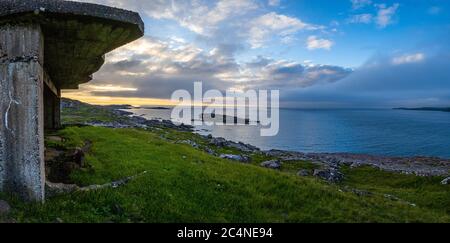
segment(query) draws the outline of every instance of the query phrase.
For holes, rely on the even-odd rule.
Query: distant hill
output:
[[[446,112],[450,112],[450,107],[422,107],[420,108],[393,108],[396,110],[406,110],[423,111],[437,111]]]

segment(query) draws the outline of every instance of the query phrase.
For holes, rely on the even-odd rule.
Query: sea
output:
[[[437,157],[450,159],[450,112],[428,111],[418,111],[383,109],[326,109],[314,110],[292,109],[280,109],[279,130],[278,135],[271,137],[262,137],[260,133],[261,125],[235,125],[195,126],[195,132],[205,135],[210,134],[216,137],[222,137],[232,141],[248,143],[264,150],[276,149],[303,152],[338,153],[347,153],[405,157],[422,156]],[[170,120],[171,114],[171,109],[138,108],[129,110],[136,115],[151,119],[161,119]]]

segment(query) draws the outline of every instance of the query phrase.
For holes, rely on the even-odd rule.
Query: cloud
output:
[[[249,42],[253,48],[257,48],[262,47],[267,40],[274,36],[280,37],[280,38],[285,40],[291,38],[295,34],[301,30],[318,30],[324,27],[314,25],[312,24],[306,23],[296,18],[290,17],[285,15],[281,15],[274,12],[271,12],[254,19],[254,20],[250,22],[250,25],[248,33],[248,38]]]
[[[305,22],[299,18],[278,13],[274,8],[269,8],[270,2],[261,2],[249,0],[239,1],[235,0],[225,1],[188,0],[178,1],[154,0],[150,1],[136,0],[95,0],[96,2],[129,9],[137,10],[151,22],[156,19],[183,27],[191,32],[182,39],[173,32],[165,38],[147,36],[109,54],[106,58],[107,62],[99,72],[95,74],[92,82],[82,86],[82,92],[101,96],[120,97],[155,98],[167,99],[177,89],[192,90],[194,81],[203,81],[205,89],[217,89],[221,90],[254,88],[259,89],[272,88],[281,90],[282,102],[297,105],[305,103],[317,105],[356,107],[381,107],[436,105],[450,103],[450,73],[447,69],[450,65],[450,52],[447,48],[431,53],[429,45],[425,48],[375,56],[364,65],[354,70],[332,65],[323,65],[307,62],[278,59],[260,56],[248,62],[248,56],[243,60],[236,60],[237,52],[246,47],[258,48],[277,41],[288,43],[294,43],[304,35],[308,36],[305,47],[311,50],[330,49],[335,45],[331,38],[321,36],[326,29],[320,25]],[[400,6],[396,3],[391,5],[381,4],[363,5],[368,11],[370,7],[375,12],[359,13],[349,17],[348,23],[372,23],[380,28],[384,28],[394,23]],[[444,39],[438,42],[448,43],[448,37]]]
[[[246,88],[263,89],[282,89],[303,88],[318,85],[336,82],[349,75],[352,71],[352,70],[337,66],[327,65],[315,65],[310,63],[306,64],[284,60],[274,60],[269,58],[259,57],[251,62],[245,64],[241,66],[241,71],[239,74],[241,81],[244,81]],[[237,77],[233,77],[230,77],[237,80]]]
[[[93,2],[137,11],[151,18],[158,19],[172,20],[177,22],[180,26],[184,27],[197,34],[208,36],[215,32],[219,27],[220,24],[228,20],[241,17],[250,12],[259,8],[257,1],[251,0],[219,0],[214,2],[205,0],[154,0],[150,1],[146,0],[76,0],[82,2]]]
[[[417,53],[415,54],[407,54],[395,57],[393,57],[392,62],[395,65],[400,65],[404,64],[420,62],[424,60],[425,58],[425,54],[421,53]]]
[[[198,35],[198,40],[202,40],[208,43],[225,42],[236,45],[248,45],[254,49],[264,47],[267,42],[272,41],[272,42],[279,41],[283,43],[289,43],[296,40],[295,36],[299,31],[304,30],[312,31],[325,28],[322,26],[303,22],[301,19],[273,12],[269,12],[261,2],[257,0],[219,0],[215,1],[205,0],[155,0],[149,1],[145,0],[77,0],[80,1],[95,2],[134,10],[153,19],[174,21],[180,26],[189,30]],[[266,5],[273,6],[279,6],[282,0],[268,0]]]
[[[317,85],[299,89],[292,89],[285,92],[281,102],[293,106],[322,107],[359,107],[366,108],[370,107],[385,108],[390,108],[404,106],[416,107],[419,106],[448,106],[450,103],[450,72],[448,72],[448,66],[450,66],[450,50],[446,47],[434,53],[423,53],[423,57],[419,54],[410,54],[406,53],[391,55],[377,55],[372,58],[364,65],[338,81],[327,85]],[[398,59],[401,64],[392,61]]]
[[[147,36],[137,41],[129,44],[107,55],[107,61],[100,71],[94,75],[94,80],[88,84],[81,86],[81,91],[90,95],[114,97],[131,97],[168,99],[174,90],[183,89],[191,91],[193,87],[193,82],[202,81],[206,89],[217,89],[223,91],[231,89],[245,89],[252,88],[259,89],[268,88],[289,89],[296,86],[301,88],[336,82],[349,75],[353,71],[338,66],[305,64],[284,60],[277,60],[269,58],[259,57],[250,62],[240,63],[235,60],[230,46],[222,45],[210,50],[204,50],[192,44],[170,38],[164,40]]]
[[[268,0],[268,5],[271,6],[279,6],[281,2],[281,0]]]
[[[252,0],[221,0],[212,5],[210,3],[202,1],[184,1],[163,1],[164,3],[157,1],[156,8],[153,1],[142,1],[147,3],[141,4],[145,13],[150,17],[158,19],[168,19],[177,21],[182,26],[200,35],[209,36],[216,32],[222,23],[228,20],[241,17],[253,10],[256,10],[258,7],[257,3]]]
[[[352,70],[337,66],[325,65],[319,65],[305,66],[299,63],[281,62],[274,62],[265,67],[266,75],[272,83],[268,86],[272,88],[285,89],[310,87],[322,84],[334,83],[344,78],[350,74]]]
[[[350,0],[352,4],[352,10],[353,8],[355,10],[360,9],[372,4],[372,1],[370,0]]]
[[[366,24],[375,23],[378,28],[382,29],[394,23],[394,18],[400,6],[398,3],[394,3],[391,7],[385,4],[374,4],[373,6],[376,12],[374,14],[370,13],[353,14],[347,19],[347,23],[356,24]],[[353,5],[353,11],[361,8],[372,4],[372,1],[357,0],[352,1]]]
[[[333,41],[325,39],[321,39],[316,36],[309,36],[307,40],[307,49],[312,50],[321,49],[330,50],[334,43]]]
[[[447,70],[446,66],[450,64],[449,52],[445,50],[444,54],[437,53],[433,55],[429,53],[429,57],[425,58],[425,54],[420,53],[412,55],[408,54],[389,56],[376,56],[365,65],[354,72],[354,73],[341,83],[342,86],[356,91],[376,93],[379,92],[385,92],[401,96],[405,92],[416,92],[428,96],[433,96],[433,91],[440,90],[450,90],[450,83],[445,81],[450,79],[450,74]],[[414,97],[408,97],[413,99]]]
[[[357,23],[368,24],[372,23],[373,19],[373,15],[371,14],[360,14],[356,15],[352,15],[347,21],[349,23]]]
[[[100,71],[94,75],[94,79],[91,84],[98,86],[112,84],[123,87],[135,88],[135,91],[125,90],[118,92],[92,90],[93,94],[100,95],[122,96],[156,98],[169,98],[171,93],[175,90],[181,88],[185,88],[192,85],[194,81],[209,81],[208,87],[213,87],[222,89],[226,89],[231,84],[226,84],[213,76],[224,72],[238,72],[238,66],[233,57],[229,55],[229,51],[227,46],[222,46],[206,51],[192,44],[179,42],[174,43],[172,40],[163,40],[156,38],[147,36],[139,40],[121,48],[107,55],[107,61]]]
[[[137,88],[125,87],[119,85],[119,86],[111,84],[107,85],[100,85],[86,84],[84,87],[88,89],[89,91],[94,92],[120,92],[129,91],[133,92],[137,91]]]
[[[375,5],[378,9],[377,15],[375,21],[376,19],[376,23],[379,28],[384,28],[393,23],[393,18],[395,15],[400,6],[398,3],[394,3],[393,5],[389,7],[385,4],[379,4]]]
[[[236,53],[245,45],[254,48],[264,47],[269,42],[293,43],[298,40],[300,32],[322,31],[325,27],[305,22],[298,18],[267,10],[260,2],[253,0],[221,0],[217,1],[195,0],[170,1],[162,0],[145,1],[133,0],[86,0],[109,5],[138,11],[146,18],[172,21],[195,34],[194,41],[181,38],[175,34],[171,36],[160,38],[148,35],[107,55],[107,61],[100,71],[94,75],[94,80],[88,84],[81,86],[80,93],[105,97],[124,97],[168,99],[175,90],[182,89],[191,90],[195,81],[203,81],[205,89],[217,89],[223,91],[230,89],[263,88],[272,88],[288,89],[292,87],[303,88],[337,82],[352,72],[342,67],[329,65],[320,65],[259,57],[250,62],[240,62],[235,59]],[[334,43],[330,40],[315,38],[309,45],[311,49],[330,49]],[[277,6],[281,1],[268,1],[266,5]]]

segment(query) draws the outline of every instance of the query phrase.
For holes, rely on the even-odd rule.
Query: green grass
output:
[[[321,167],[320,166],[307,161],[291,161],[289,162],[283,162],[281,170],[282,171],[290,173],[296,173],[301,170],[305,170],[310,171],[311,175],[315,169],[319,169]]]
[[[406,175],[402,174],[385,172],[371,167],[364,167],[353,169],[347,168],[342,169],[346,176],[342,185],[344,185],[377,193],[394,195],[404,200],[412,202],[421,207],[437,211],[444,215],[450,215],[450,186],[440,184],[443,178],[437,177],[419,177],[412,175]]]
[[[112,113],[110,109],[97,106],[93,106],[85,104],[82,105],[78,105],[72,108],[65,108],[61,115],[61,119],[63,124],[79,124],[93,122],[111,122],[123,119],[125,118],[119,116]]]
[[[440,186],[437,178],[404,177],[400,175],[392,175],[387,181],[385,172],[379,172],[364,168],[345,172],[349,175],[343,184],[360,189],[368,189],[382,193],[392,193],[405,200],[418,204],[417,208],[402,202],[389,200],[377,193],[369,197],[360,197],[350,192],[343,192],[340,185],[331,185],[314,178],[303,178],[290,173],[300,168],[313,168],[305,162],[286,165],[286,169],[280,172],[261,168],[255,164],[246,165],[216,158],[187,145],[170,142],[181,138],[200,139],[195,135],[167,130],[149,131],[134,129],[113,129],[89,127],[68,127],[58,133],[65,138],[64,146],[82,145],[86,140],[92,141],[92,148],[86,158],[92,169],[77,171],[71,175],[72,180],[80,185],[99,184],[138,174],[144,171],[148,172],[120,188],[70,194],[51,198],[44,204],[33,204],[25,203],[7,194],[0,197],[9,201],[13,208],[10,218],[18,222],[53,222],[58,218],[66,222],[450,222],[448,206],[450,192],[447,187]],[[161,139],[163,132],[169,139]],[[255,158],[256,162],[266,158]]]

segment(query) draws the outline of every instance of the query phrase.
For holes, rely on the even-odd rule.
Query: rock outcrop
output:
[[[341,181],[344,177],[343,175],[338,169],[334,168],[331,168],[327,169],[320,169],[314,170],[313,176],[318,177],[332,183],[337,183]]]
[[[247,153],[251,153],[260,151],[260,149],[254,146],[240,142],[236,142],[230,141],[220,137],[216,138],[211,136],[212,135],[209,135],[205,137],[209,140],[209,144],[216,146],[220,148],[225,147],[235,149],[241,151],[239,152]]]
[[[219,157],[223,159],[226,159],[236,161],[243,163],[249,163],[251,161],[249,157],[242,155],[226,154],[221,154]]]
[[[272,160],[270,161],[266,161],[261,163],[261,166],[266,168],[271,169],[277,170],[281,169],[281,168],[282,165],[280,161],[276,160]]]

